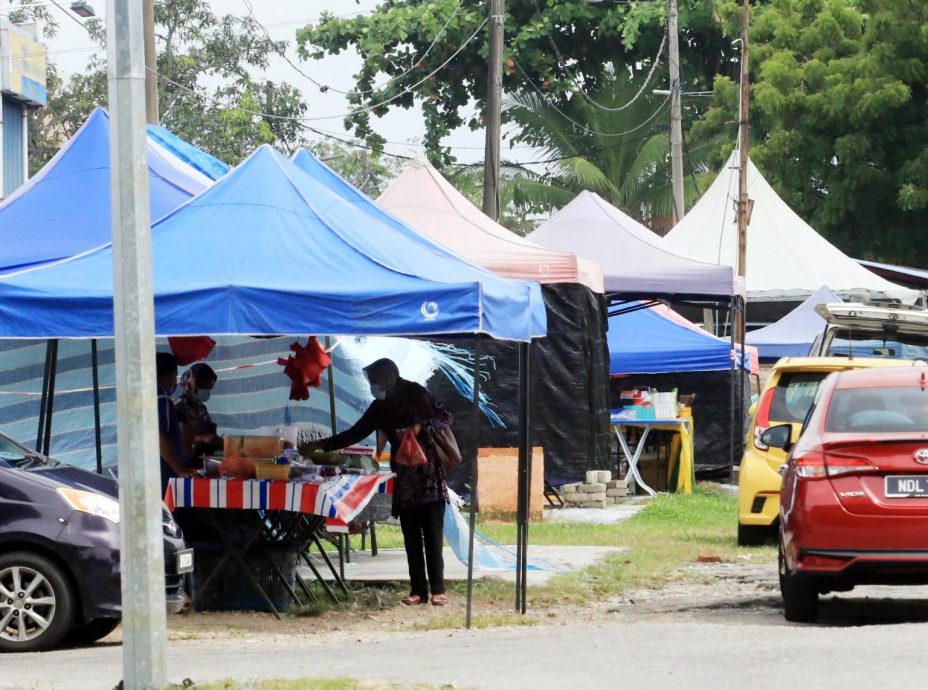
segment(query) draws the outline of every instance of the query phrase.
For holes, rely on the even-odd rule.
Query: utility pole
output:
[[[671,129],[670,133],[671,143],[671,165],[673,204],[674,208],[673,219],[674,224],[680,221],[685,212],[683,178],[682,105],[682,87],[680,77],[680,63],[679,56],[677,0],[669,0],[668,25],[670,87],[671,109]]]
[[[144,31],[145,53],[145,85],[146,107],[146,121],[151,124],[160,124],[158,79],[157,70],[157,57],[155,37],[154,0],[144,0]]]
[[[499,218],[500,212],[499,189],[500,165],[502,80],[502,66],[504,35],[504,0],[490,0],[489,35],[489,55],[486,108],[487,123],[486,128],[485,167],[483,202],[483,212],[496,222]]]
[[[107,65],[110,123],[111,204],[112,208],[115,346],[123,639],[123,689],[146,690],[165,687],[166,613],[164,601],[164,557],[161,513],[163,508],[160,486],[159,445],[156,399],[154,308],[153,302],[149,186],[147,158],[143,8],[139,0],[107,0]]]
[[[737,275],[743,279],[746,275],[746,258],[749,203],[748,199],[749,123],[749,45],[749,0],[743,0],[742,50],[740,76],[739,158],[739,187],[737,223],[738,231],[738,252]],[[743,309],[738,311],[737,326],[737,340],[743,347],[745,338],[745,314]]]
[[[362,149],[360,153],[361,184],[360,189],[365,194],[370,194],[370,162],[368,150]]]

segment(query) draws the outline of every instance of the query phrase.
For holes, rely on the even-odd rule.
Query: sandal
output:
[[[425,603],[422,597],[418,595],[408,595],[401,600],[403,604],[411,606]]]
[[[445,606],[449,600],[447,595],[442,593],[443,594],[434,594],[431,599],[431,604],[434,606]]]

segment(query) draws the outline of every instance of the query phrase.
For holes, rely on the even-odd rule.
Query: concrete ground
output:
[[[544,583],[551,577],[572,569],[584,569],[607,554],[621,551],[611,547],[569,546],[530,546],[528,552],[530,566],[535,565],[538,569],[527,570],[527,581],[530,586]],[[383,582],[404,581],[409,579],[405,551],[401,549],[380,549],[376,557],[372,557],[370,551],[351,553],[351,562],[345,564],[345,578],[354,582]],[[467,566],[457,559],[450,547],[445,547],[443,554],[445,567],[444,574],[446,581],[463,581],[467,579]],[[474,573],[475,579],[495,578],[515,582],[515,571],[485,571],[477,569]],[[330,580],[329,572],[324,563],[316,557],[315,561],[318,569]],[[312,573],[306,566],[302,566],[299,572],[305,578],[312,578]],[[516,547],[506,547],[514,554]]]

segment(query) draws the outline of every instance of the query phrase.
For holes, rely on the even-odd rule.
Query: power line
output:
[[[624,132],[609,133],[605,132],[601,132],[591,129],[587,125],[577,121],[565,113],[552,102],[548,100],[547,95],[535,83],[523,68],[519,62],[513,58],[514,63],[526,80],[532,87],[552,109],[586,133],[601,137],[623,137],[634,132],[639,130],[648,124],[659,115],[670,99],[669,95],[646,120],[637,126]]]
[[[664,32],[658,51],[653,60],[649,71],[639,90],[626,104],[616,107],[605,106],[599,103],[580,86],[576,74],[570,71],[562,54],[556,44],[549,30],[544,25],[543,11],[537,0],[533,0],[536,10],[536,18],[541,22],[547,38],[557,58],[558,66],[570,75],[570,80],[580,95],[594,107],[605,112],[620,112],[627,109],[633,105],[643,93],[653,77],[667,42],[667,32]]]
[[[316,86],[323,93],[330,91],[344,95],[348,95],[352,93],[359,95],[366,95],[372,93],[376,90],[381,90],[415,70],[418,66],[429,54],[444,34],[448,27],[463,5],[463,0],[459,0],[458,4],[438,33],[435,38],[422,55],[414,57],[412,64],[408,69],[393,77],[384,84],[380,86],[361,91],[352,92],[341,90],[318,81],[307,74],[288,57],[284,52],[278,51],[279,55],[297,72]],[[243,0],[251,18],[264,32],[267,37],[271,38],[267,28],[257,18],[254,13],[252,4],[250,0]]]

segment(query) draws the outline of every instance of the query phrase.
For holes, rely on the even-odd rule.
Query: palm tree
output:
[[[536,213],[549,212],[563,206],[583,190],[593,191],[635,218],[645,221],[672,214],[668,129],[669,102],[666,98],[653,96],[642,78],[629,77],[624,70],[605,77],[596,92],[588,94],[575,91],[566,98],[556,99],[538,90],[516,93],[504,104],[508,119],[522,129],[517,141],[533,145],[543,152],[546,165],[542,173],[525,170],[510,179],[512,198],[516,205]],[[685,182],[687,199],[696,199],[695,179],[690,175]]]

